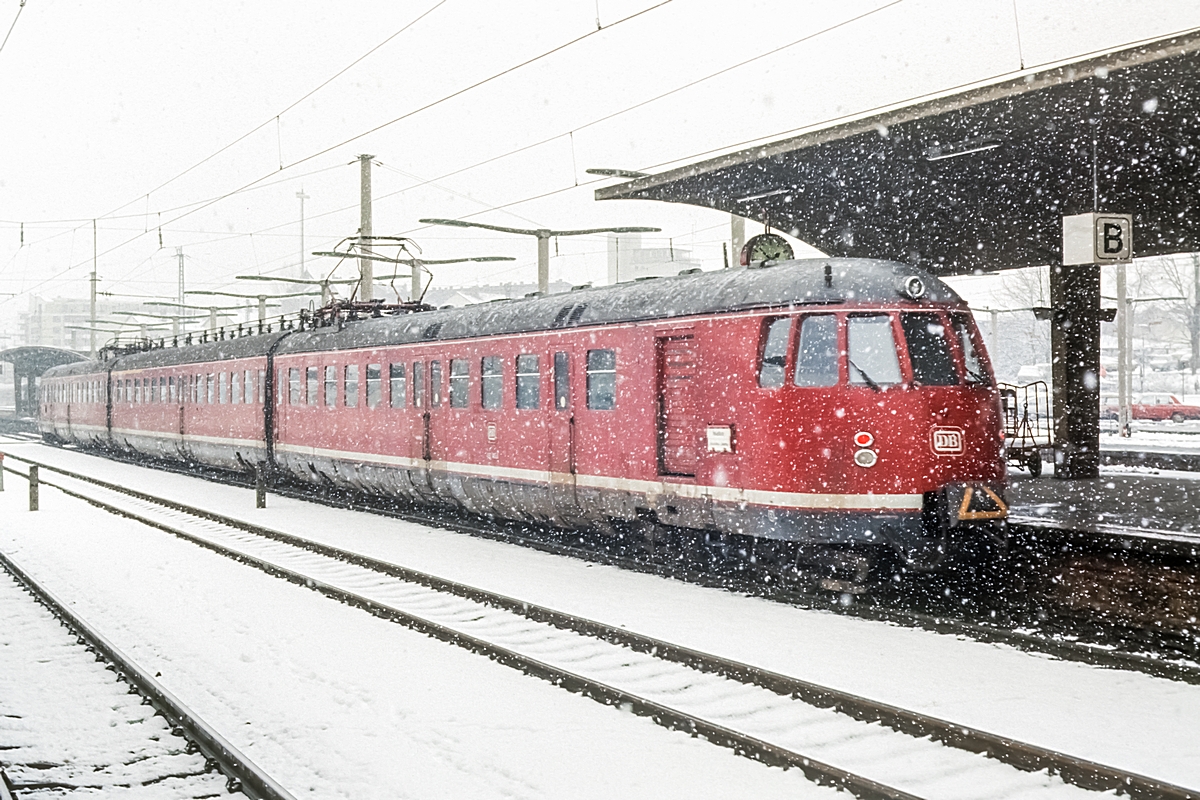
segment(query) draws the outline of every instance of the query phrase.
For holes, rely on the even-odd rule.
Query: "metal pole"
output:
[[[544,295],[549,294],[549,248],[550,230],[540,230],[537,232],[538,246],[538,292]]]
[[[731,215],[731,257],[735,264],[740,264],[741,253],[745,243],[746,238],[745,227],[745,218],[735,215]]]
[[[258,320],[261,322],[265,321],[267,307],[265,295],[260,295],[257,297],[258,305]]]
[[[93,223],[93,267],[90,280],[90,320],[89,327],[93,330],[89,331],[90,341],[90,347],[89,351],[90,357],[94,359],[97,355],[96,340],[96,298],[97,276],[97,230],[96,221],[94,218]]]
[[[410,299],[415,303],[421,295],[421,289],[422,277],[419,262],[414,258],[411,269],[411,292]]]
[[[4,454],[0,452],[0,492],[4,492],[4,468],[3,464]]]
[[[184,303],[185,289],[184,254],[182,246],[176,248],[176,253],[178,260],[177,293],[178,297],[177,302],[181,307]],[[173,320],[173,335],[177,337],[180,332],[182,310],[180,308],[177,312]]]
[[[364,154],[359,156],[360,164],[360,217],[359,244],[361,253],[370,254],[369,238],[372,234],[372,200],[371,173],[372,155]],[[360,298],[364,303],[373,300],[373,262],[366,258],[359,258],[360,276]]]
[[[214,332],[217,330],[217,309],[214,307],[209,307],[209,313],[210,317],[209,322],[210,330]]]
[[[1116,267],[1117,295],[1118,314],[1117,319],[1118,353],[1118,427],[1120,436],[1127,437],[1131,436],[1130,415],[1130,386],[1131,382],[1130,367],[1130,344],[1128,336],[1130,325],[1131,304],[1127,295],[1127,277],[1126,264],[1120,262]]]
[[[305,247],[304,243],[305,239],[304,227],[305,223],[304,203],[309,197],[304,191],[302,186],[301,190],[295,194],[300,201],[300,277],[308,278],[305,265]]]
[[[31,465],[28,469],[29,491],[29,508],[30,512],[39,510],[39,467],[35,465]]]

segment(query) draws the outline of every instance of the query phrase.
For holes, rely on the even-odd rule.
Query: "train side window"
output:
[[[319,378],[318,367],[314,366],[306,367],[306,395],[307,405],[317,405],[319,401]]]
[[[251,369],[244,370],[244,404],[254,404],[256,392],[255,383],[256,371]]]
[[[932,313],[903,313],[901,317],[901,325],[907,346],[914,382],[932,386],[943,386],[954,385],[959,382],[946,334],[946,329],[939,316]]]
[[[266,400],[266,391],[265,387],[266,377],[266,369],[257,370],[257,380],[258,404],[265,404]],[[280,390],[282,387],[282,380],[280,383]],[[279,389],[275,392],[279,395]],[[280,372],[282,378],[282,369]]]
[[[346,365],[344,371],[345,375],[344,396],[344,403],[346,407],[357,407],[358,403],[359,379],[359,369],[358,365]]]
[[[503,394],[502,359],[497,356],[490,356],[482,358],[481,369],[481,404],[484,409],[496,409],[501,407]]]
[[[540,378],[539,359],[537,355],[522,354],[517,356],[516,365],[516,408],[521,409],[537,409],[540,404]]]
[[[403,363],[391,363],[389,366],[389,376],[390,406],[393,408],[403,408],[406,404],[406,365]]]
[[[980,354],[981,350],[976,341],[976,335],[973,331],[968,316],[961,314],[954,314],[951,318],[953,327],[957,335],[963,353],[967,382],[991,386],[993,382],[984,365]]]
[[[207,397],[206,404],[214,404],[214,395],[216,388],[216,382],[214,374],[210,373],[206,376]]]
[[[839,377],[839,361],[837,345],[837,319],[834,315],[823,314],[801,317],[799,339],[797,347],[796,368],[794,380],[795,385],[805,387],[825,387],[837,385]]]
[[[336,406],[337,392],[337,367],[330,365],[324,366],[324,405],[328,407],[332,407]]]
[[[569,354],[565,352],[555,352],[554,357],[554,375],[555,409],[564,410],[568,409],[570,398],[569,363]]]
[[[218,375],[219,396],[218,399],[219,404],[227,404],[229,401],[229,374],[221,371]]]
[[[767,321],[758,379],[761,388],[777,388],[784,385],[787,351],[792,321],[790,317],[783,317]]]
[[[611,410],[615,408],[616,370],[615,350],[604,349],[600,350],[588,350],[587,355],[587,405],[589,409],[604,410]]]
[[[366,369],[366,403],[368,408],[373,409],[379,406],[382,398],[381,375],[382,372],[380,364],[367,364]]]
[[[899,363],[891,317],[885,314],[851,316],[847,322],[847,337],[849,377],[852,384],[867,385],[876,388],[899,383],[901,379]]]
[[[424,373],[424,362],[414,362],[412,368],[412,384],[413,406],[417,408],[423,407],[424,403],[425,388]]]
[[[449,392],[450,406],[454,408],[468,408],[469,390],[469,362],[465,359],[452,359],[450,363]]]
[[[169,388],[169,402],[175,405],[178,401],[179,397],[177,381],[176,377],[172,376],[168,378]]]
[[[440,360],[434,360],[430,362],[429,374],[430,384],[430,407],[438,407],[441,405],[442,389],[442,368]]]
[[[290,368],[288,384],[289,388],[289,404],[293,405],[297,405],[301,404],[301,385],[300,372],[299,368]]]
[[[240,404],[243,398],[243,394],[240,371],[235,370],[231,374],[230,384],[231,386],[231,400],[232,404]]]

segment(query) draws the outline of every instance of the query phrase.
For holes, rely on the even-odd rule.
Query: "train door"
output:
[[[553,393],[554,403],[548,426],[549,438],[549,464],[551,499],[555,516],[570,515],[577,507],[576,497],[575,452],[575,429],[570,374],[570,357],[568,352],[560,351],[553,354]]]
[[[694,477],[700,458],[700,425],[697,410],[697,358],[694,339],[691,335],[662,336],[656,339],[657,411],[657,446],[658,472],[663,475]]]

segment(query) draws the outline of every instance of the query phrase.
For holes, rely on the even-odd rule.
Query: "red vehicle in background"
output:
[[[1147,393],[1133,396],[1130,408],[1131,418],[1135,420],[1170,420],[1177,423],[1192,420],[1200,419],[1200,406],[1184,404],[1175,395],[1167,393]],[[1101,405],[1101,417],[1105,419],[1117,419],[1119,415],[1119,403],[1116,397],[1105,397]]]

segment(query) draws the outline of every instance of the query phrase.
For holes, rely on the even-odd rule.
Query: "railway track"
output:
[[[1,552],[0,568],[20,587],[52,614],[65,630],[41,657],[43,661],[54,663],[59,677],[79,661],[103,661],[115,674],[114,681],[128,685],[127,693],[136,695],[165,720],[171,735],[163,742],[157,730],[148,731],[134,759],[120,749],[128,746],[129,735],[119,730],[123,742],[113,747],[117,763],[91,763],[78,746],[70,748],[71,754],[61,763],[44,760],[45,748],[12,746],[0,747],[0,753],[13,769],[12,797],[69,796],[76,791],[89,796],[98,791],[170,784],[171,796],[213,797],[222,792],[238,792],[255,800],[294,800],[293,796],[110,642],[62,601]],[[103,700],[109,714],[91,729],[78,719],[71,724],[72,737],[84,737],[94,747],[93,738],[105,738],[108,728],[143,725],[146,714],[126,711],[121,701]],[[6,621],[26,633],[46,621],[28,613],[6,614]],[[33,755],[13,765],[13,755],[27,750]],[[30,720],[30,724],[47,721],[43,718]],[[179,737],[177,746],[171,743],[172,737]]]
[[[1181,652],[1173,639],[1165,645],[1159,641],[1163,633],[1154,626],[1143,629],[1083,622],[1074,618],[1050,619],[1038,608],[956,608],[937,591],[913,598],[887,590],[880,595],[855,598],[828,592],[815,593],[793,581],[764,581],[760,572],[741,570],[746,564],[739,561],[732,570],[697,567],[679,559],[664,561],[647,558],[637,544],[614,543],[610,538],[580,536],[554,529],[399,507],[380,499],[337,490],[284,484],[271,486],[272,494],[386,516],[480,537],[504,541],[551,553],[771,599],[793,605],[994,643],[1099,667],[1128,670],[1200,686],[1200,670],[1193,652]],[[237,473],[202,468],[192,471],[171,462],[153,462],[154,468],[240,487],[254,487],[254,480]],[[1019,520],[1013,527],[1016,534],[1043,537],[1049,530],[1046,519]],[[13,454],[11,458],[88,481],[86,476]],[[112,454],[111,459],[145,468],[147,461]]]
[[[147,524],[253,567],[596,700],[621,707],[768,764],[800,769],[813,781],[838,786],[864,798],[960,797],[965,785],[981,796],[1005,797],[1024,792],[1054,795],[1115,790],[1136,798],[1200,798],[1200,792],[907,710],[562,612],[392,564],[44,464],[58,475],[45,483],[107,511]]]

